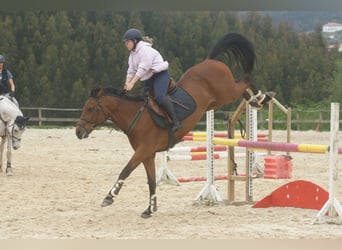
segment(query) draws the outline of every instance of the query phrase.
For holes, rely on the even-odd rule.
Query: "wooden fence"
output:
[[[40,126],[47,125],[57,125],[73,123],[75,124],[78,120],[81,114],[82,110],[80,109],[73,109],[51,108],[29,107],[21,107],[22,112],[26,115],[30,115],[31,117],[29,121],[31,125],[32,124]]]
[[[31,117],[28,125],[43,126],[51,125],[56,126],[71,126],[75,125],[82,113],[82,109],[47,108],[37,107],[21,107],[22,112],[26,115],[30,115]],[[313,130],[317,129],[329,131],[330,119],[330,110],[300,110],[292,109],[291,130]],[[215,129],[221,130],[225,130],[227,124],[226,117],[233,112],[218,110],[215,113]],[[276,110],[273,119],[273,129],[286,129],[287,117],[280,112],[276,114]],[[268,129],[268,109],[264,110],[258,111],[258,128],[263,129]],[[197,125],[195,129],[200,130],[205,130],[205,115]],[[112,121],[107,121],[106,125],[112,125]],[[244,124],[244,120],[242,116],[242,121]]]

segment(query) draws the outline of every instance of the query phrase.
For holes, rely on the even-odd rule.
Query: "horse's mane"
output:
[[[104,92],[104,95],[110,96],[114,96],[125,100],[137,102],[141,102],[145,100],[144,99],[141,95],[137,96],[133,96],[127,95],[125,91],[123,89],[119,90],[114,88],[110,86],[106,87],[95,87],[91,90],[90,95],[90,97],[96,98],[98,95],[98,93],[102,88]]]

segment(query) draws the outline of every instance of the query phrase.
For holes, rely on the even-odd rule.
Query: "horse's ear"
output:
[[[17,116],[15,120],[15,122],[20,129],[24,129],[24,126],[25,128],[27,122],[30,118],[30,116]]]
[[[102,87],[101,86],[98,92],[98,97],[99,97],[104,95],[104,88]]]
[[[99,86],[97,86],[93,88],[90,93],[90,97],[97,98],[103,95],[104,94],[104,90],[103,87]]]

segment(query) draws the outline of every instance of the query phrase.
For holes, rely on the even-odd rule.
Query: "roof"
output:
[[[326,24],[322,26],[338,27],[341,26],[342,28],[342,24],[333,22],[329,22]]]

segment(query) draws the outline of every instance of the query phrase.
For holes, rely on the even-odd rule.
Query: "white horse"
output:
[[[7,140],[7,157],[6,176],[12,176],[13,174],[11,166],[12,148],[15,150],[19,149],[21,142],[21,137],[25,130],[26,123],[30,117],[25,117],[17,106],[16,104],[15,104],[5,96],[0,96],[0,135],[1,139],[0,146],[0,171],[2,171],[4,146]]]

